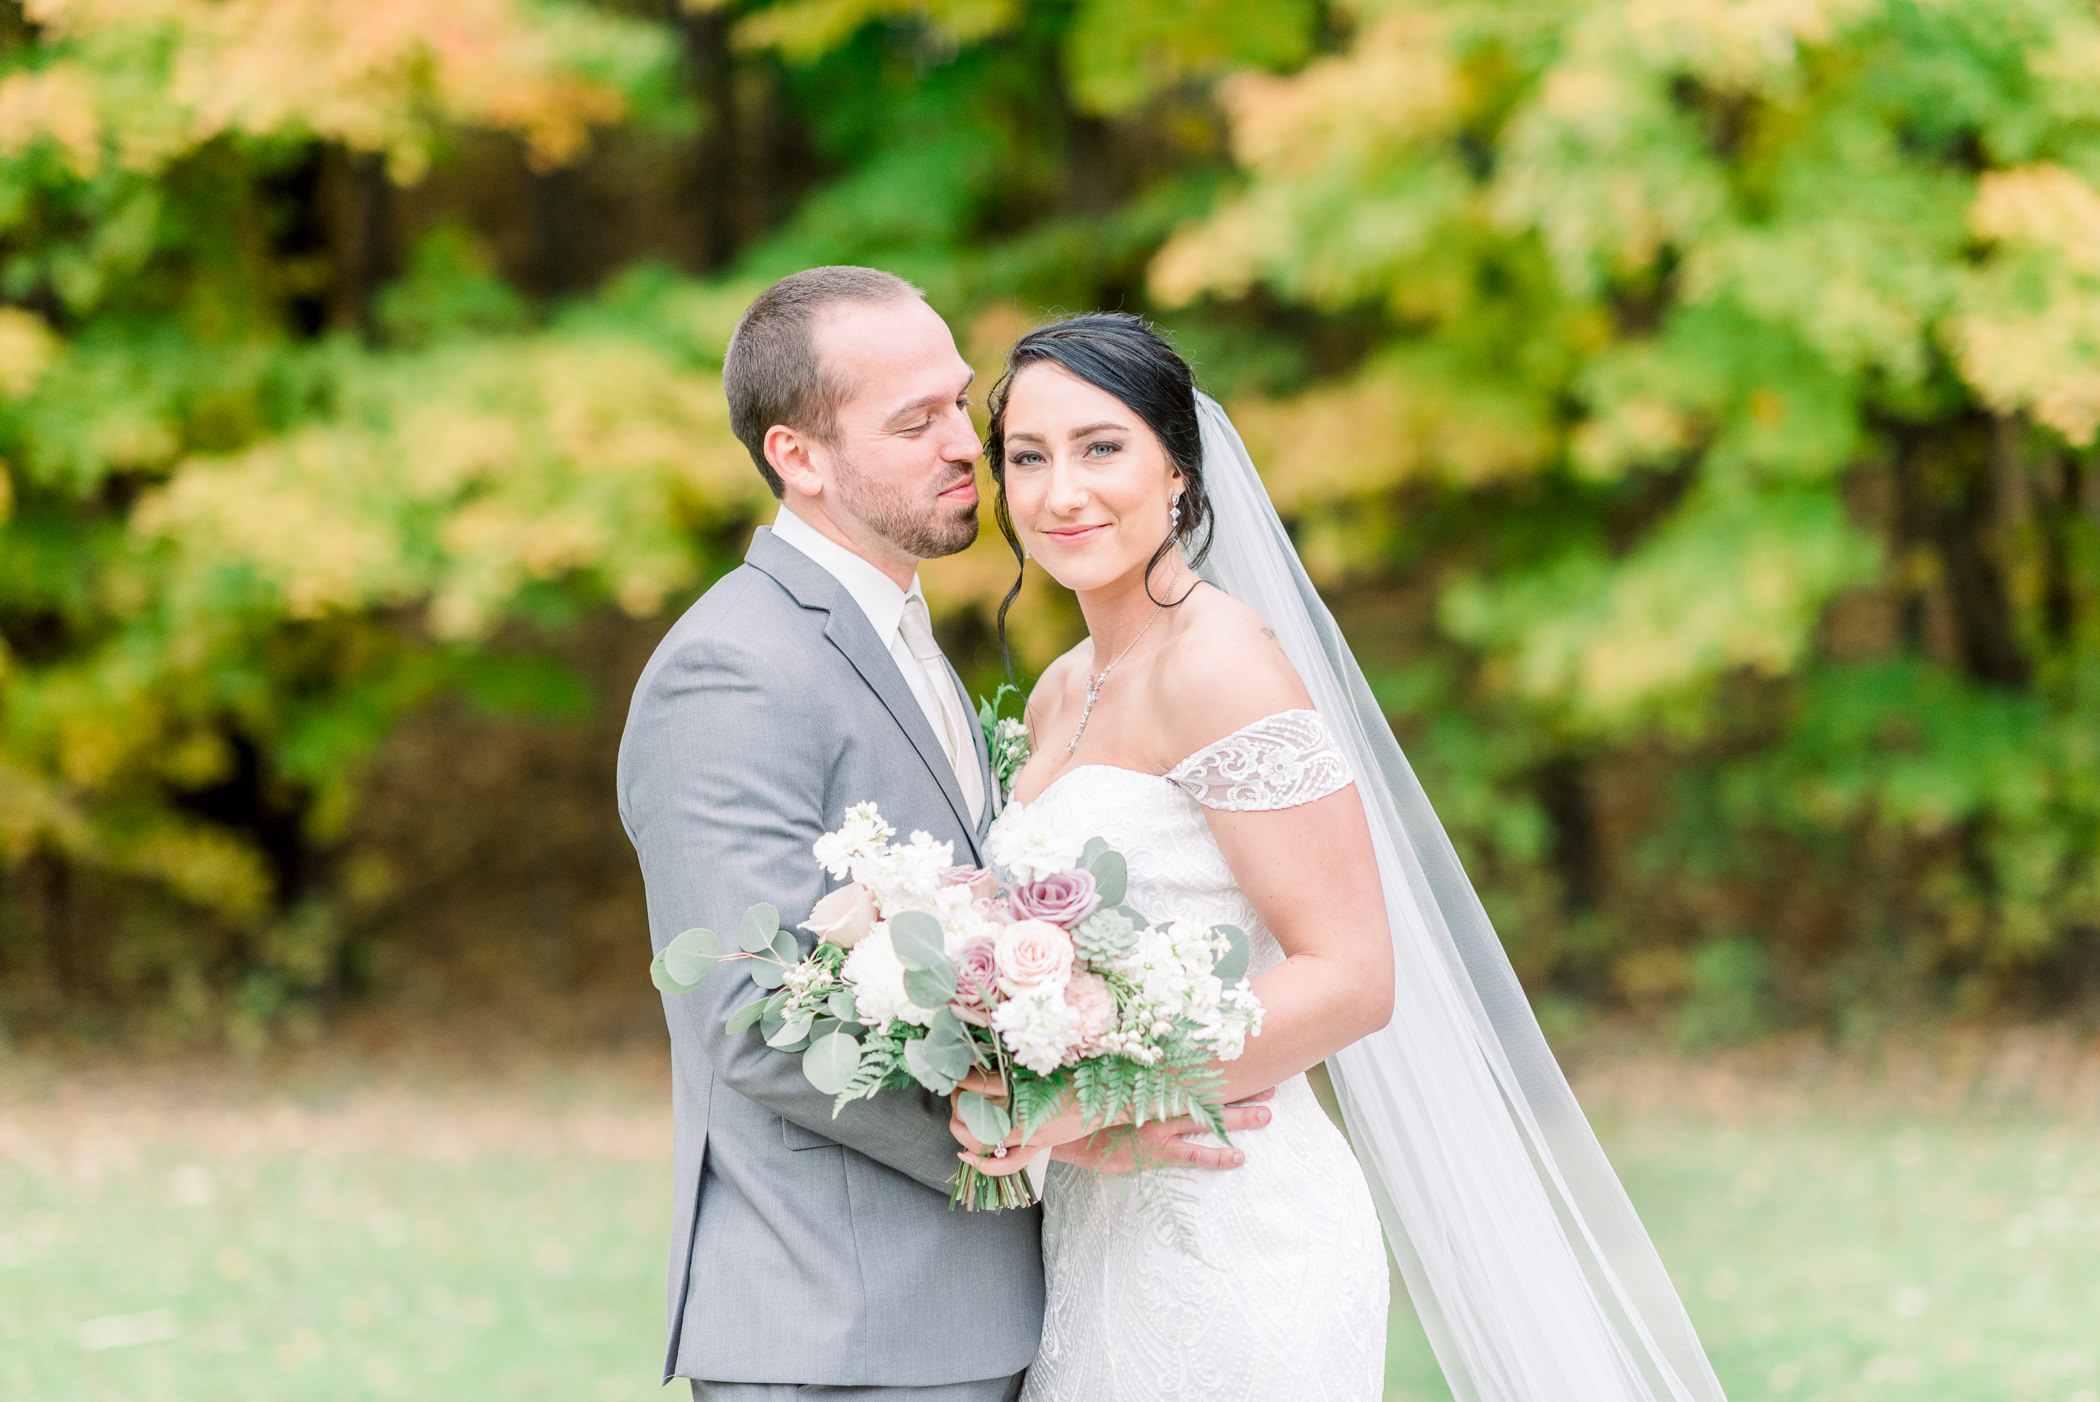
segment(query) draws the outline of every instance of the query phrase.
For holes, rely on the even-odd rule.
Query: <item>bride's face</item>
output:
[[[1023,545],[1056,581],[1077,592],[1098,588],[1143,571],[1169,533],[1173,501],[1184,481],[1152,429],[1123,401],[1054,365],[1039,362],[1019,372],[1009,389],[1004,420],[1004,488],[1009,512]]]

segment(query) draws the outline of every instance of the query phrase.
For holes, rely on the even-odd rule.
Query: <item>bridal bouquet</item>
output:
[[[902,843],[871,802],[849,809],[841,826],[814,843],[814,857],[842,886],[823,897],[800,925],[819,937],[805,958],[772,905],[754,905],[739,922],[739,951],[725,954],[715,933],[700,928],[679,934],[656,958],[651,975],[666,992],[691,991],[721,962],[744,959],[764,997],[741,1008],[726,1021],[732,1033],[757,1024],[770,1047],[797,1054],[810,1084],[835,1097],[834,1111],[886,1088],[916,1085],[946,1097],[975,1069],[996,1075],[1005,1094],[957,1096],[957,1111],[988,1155],[1005,1156],[1004,1142],[1018,1127],[1023,1142],[1072,1100],[1090,1129],[1189,1116],[1223,1134],[1216,1062],[1238,1058],[1263,1011],[1247,984],[1248,938],[1237,927],[1152,922],[1123,902],[1128,877],[1124,858],[1099,838],[1076,840],[1039,812],[1012,804],[992,827],[986,850],[998,872],[952,865],[952,846],[917,831]],[[951,1182],[951,1205],[971,1210],[1029,1205],[1037,1200],[1025,1173],[993,1177],[966,1163]]]

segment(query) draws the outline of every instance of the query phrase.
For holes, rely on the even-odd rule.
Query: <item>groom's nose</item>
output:
[[[939,445],[943,461],[973,465],[983,452],[983,446],[965,410],[956,409]]]

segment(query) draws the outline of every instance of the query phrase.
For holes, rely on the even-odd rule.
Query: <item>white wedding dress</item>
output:
[[[1041,1352],[1027,1375],[1022,1402],[1373,1402],[1382,1395],[1389,1275],[1379,1221],[1356,1159],[1301,1074],[1278,1086],[1270,1125],[1232,1135],[1247,1162],[1226,1171],[1168,1170],[1188,1240],[1179,1243],[1129,1179],[1052,1163],[1044,1195],[1043,1245],[1048,1294]],[[1240,925],[1252,940],[1251,975],[1280,963],[1284,955],[1240,889],[1205,821],[1203,809],[1270,810],[1309,802],[1348,785],[1353,777],[1316,711],[1298,710],[1267,717],[1203,749],[1163,776],[1103,765],[1080,765],[1058,775],[1031,806],[1076,833],[1099,836],[1128,859],[1128,904],[1152,920]]]

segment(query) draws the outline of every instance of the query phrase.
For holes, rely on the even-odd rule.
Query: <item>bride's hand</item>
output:
[[[1130,1134],[1085,1128],[1074,1099],[1068,1094],[1060,1113],[1028,1136],[1025,1146],[1018,1128],[1003,1142],[1009,1153],[1000,1158],[974,1152],[984,1146],[955,1113],[951,1117],[951,1132],[963,1149],[957,1157],[994,1177],[1015,1173],[1047,1146],[1054,1158],[1099,1172],[1116,1173],[1131,1171],[1140,1156],[1146,1164],[1169,1164],[1210,1169],[1233,1168],[1244,1162],[1244,1153],[1236,1148],[1190,1143],[1184,1136],[1206,1132],[1209,1127],[1191,1118],[1151,1122],[1133,1132],[1140,1150],[1135,1154]],[[1274,1098],[1270,1087],[1225,1107],[1222,1113],[1227,1134],[1268,1124],[1272,1114],[1264,1102]],[[974,1071],[958,1086],[957,1095],[969,1091],[1003,1100],[1005,1090],[996,1076]]]
[[[1233,1147],[1190,1143],[1184,1136],[1209,1132],[1209,1126],[1191,1118],[1151,1122],[1132,1132],[1102,1132],[1055,1146],[1052,1158],[1099,1173],[1122,1174],[1139,1167],[1178,1166],[1217,1170],[1235,1168],[1246,1162],[1243,1150]],[[1274,1097],[1273,1086],[1224,1107],[1221,1112],[1227,1134],[1268,1125],[1273,1115],[1265,1103]]]

